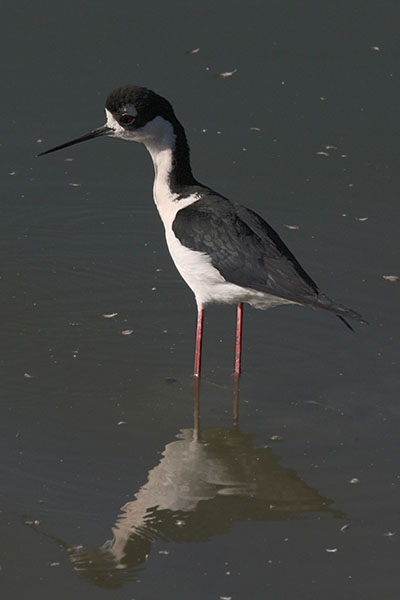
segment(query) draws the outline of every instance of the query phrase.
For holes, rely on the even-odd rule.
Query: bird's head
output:
[[[166,129],[171,130],[171,125],[177,121],[171,104],[164,98],[146,88],[130,85],[126,85],[110,93],[106,100],[105,107],[107,120],[105,125],[93,130],[82,136],[42,152],[39,156],[53,152],[84,141],[103,136],[114,137],[130,141],[149,143],[162,137]]]

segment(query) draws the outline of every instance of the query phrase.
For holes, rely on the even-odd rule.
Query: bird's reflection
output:
[[[294,519],[311,512],[325,512],[337,517],[344,517],[343,513],[330,508],[331,500],[325,498],[299,478],[295,471],[279,464],[279,457],[268,447],[254,448],[254,435],[240,433],[237,422],[238,412],[239,380],[235,384],[234,415],[234,428],[200,429],[199,406],[199,382],[195,384],[194,402],[195,406],[194,428],[181,430],[173,441],[166,445],[159,464],[149,471],[147,482],[139,489],[134,498],[123,506],[112,529],[112,537],[98,548],[87,550],[77,546],[67,548],[75,569],[92,582],[102,587],[113,588],[122,586],[126,580],[133,578],[150,554],[153,543],[158,540],[179,542],[200,541],[229,531],[237,521]]]

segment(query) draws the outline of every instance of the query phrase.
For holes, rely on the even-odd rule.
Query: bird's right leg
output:
[[[204,312],[204,308],[198,307],[197,323],[196,336],[195,359],[194,366],[194,377],[200,377],[201,371],[202,350],[203,332]]]

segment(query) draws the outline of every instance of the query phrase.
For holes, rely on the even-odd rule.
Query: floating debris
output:
[[[117,424],[118,426],[127,424],[127,422],[125,421],[119,421]]]
[[[36,143],[40,143],[38,144],[42,143],[42,139],[40,138],[39,137],[36,141]]]
[[[29,526],[38,526],[40,523],[40,521],[38,520],[26,520],[24,523]]]
[[[101,315],[104,318],[112,318],[118,315],[118,313],[116,312],[112,313],[105,313]]]
[[[8,173],[11,177],[12,176],[16,175],[16,171],[13,171]]]
[[[49,566],[51,567],[60,566],[60,563],[58,562],[51,562]]]
[[[274,434],[276,435],[272,435],[270,438],[271,441],[283,441],[283,438],[281,436]]]
[[[357,478],[351,478],[353,479],[349,480],[349,483],[352,484],[357,484],[361,481]]]
[[[294,225],[284,224],[285,227],[291,230],[298,230],[301,228],[297,225]]]
[[[375,45],[370,47],[372,48],[371,49],[375,51],[380,51],[380,47]]]
[[[262,131],[261,128],[257,127],[249,127],[249,130],[252,131],[256,132],[260,132]]]
[[[199,53],[200,49],[201,48],[194,48],[196,49],[188,50],[187,49],[186,54],[191,54],[191,55]]]
[[[384,533],[384,536],[387,537],[392,537],[396,535],[396,533],[391,531]]]
[[[325,548],[326,552],[331,553],[336,553],[338,549],[336,548],[326,548],[326,550]]]
[[[236,69],[232,70],[234,71],[228,72],[217,72],[216,75],[222,78],[227,78],[232,76],[237,73],[238,70]]]
[[[33,375],[30,374],[26,372],[25,374],[24,372],[24,378],[33,378]]]
[[[368,217],[355,217],[355,220],[362,222],[367,221],[368,219]]]
[[[83,184],[79,183],[72,183],[72,182],[67,185],[70,185],[72,187],[79,187]]]
[[[383,275],[382,278],[391,282],[399,282],[400,280],[400,276],[396,275]]]
[[[349,530],[350,526],[349,524],[346,524],[344,525],[340,528],[341,533],[342,532],[343,533]]]
[[[329,153],[324,151],[320,151],[316,152],[317,155],[329,157]]]
[[[171,553],[167,550],[159,550],[158,554],[164,555],[168,555]]]
[[[134,331],[130,329],[126,329],[126,330],[121,331],[121,334],[127,336],[132,334],[133,332]]]

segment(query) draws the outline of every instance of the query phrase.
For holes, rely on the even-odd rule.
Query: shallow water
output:
[[[146,4],[87,2],[84,14],[75,0],[63,6],[20,4],[5,7],[4,130],[3,140],[1,401],[1,573],[5,598],[80,598],[191,599],[279,597],[312,598],[398,598],[399,408],[399,284],[383,276],[399,276],[398,141],[398,9],[397,3],[267,3],[203,3],[193,8],[182,2]],[[103,99],[111,89],[127,82],[151,86],[172,101],[190,139],[195,173],[200,180],[267,217],[325,293],[361,312],[370,323],[351,333],[330,315],[289,306],[266,312],[245,308],[244,369],[240,384],[238,427],[234,423],[235,384],[232,378],[235,312],[233,307],[211,307],[206,314],[203,376],[200,395],[200,441],[194,440],[192,366],[195,320],[195,302],[168,258],[162,226],[151,199],[152,165],[143,147],[111,140],[96,140],[37,160],[34,154],[104,124]],[[223,79],[215,73],[235,71]]]

